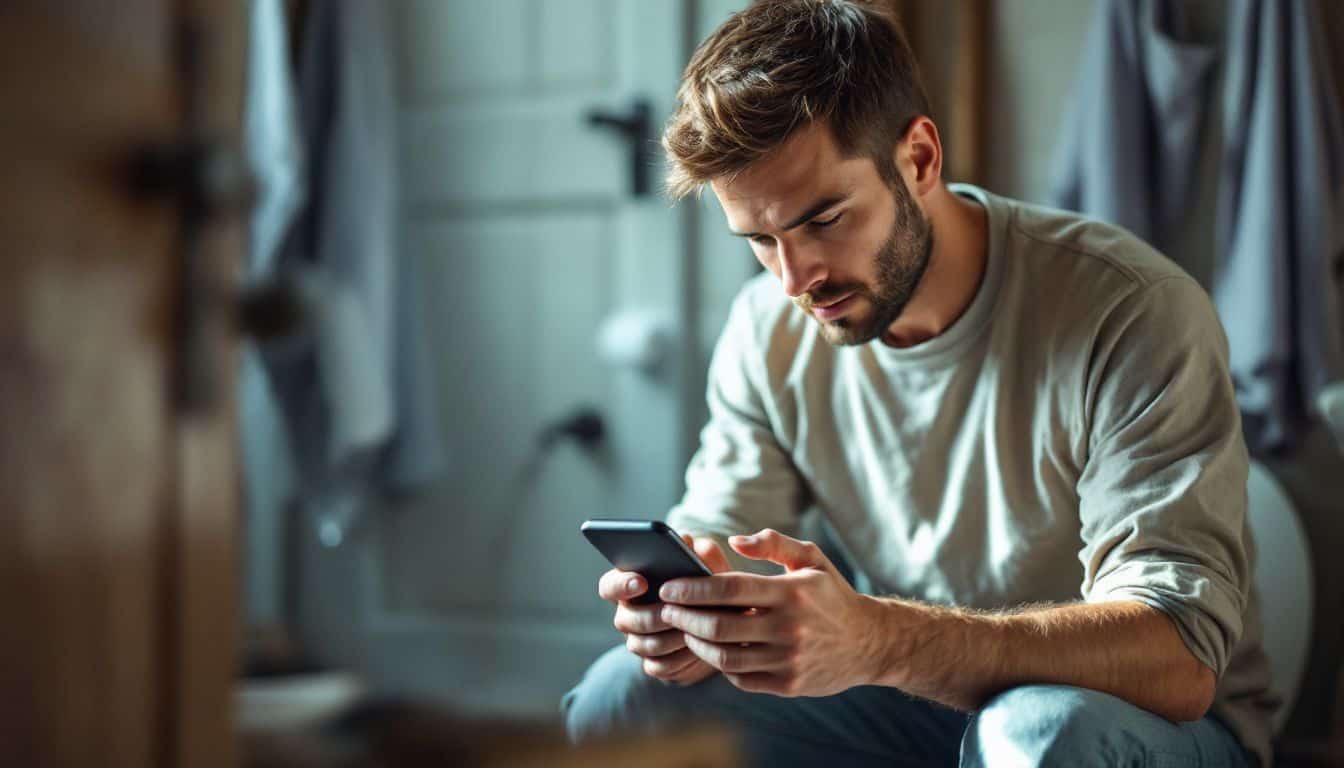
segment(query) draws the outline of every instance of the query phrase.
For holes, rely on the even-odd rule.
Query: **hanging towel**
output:
[[[1344,376],[1344,336],[1335,266],[1344,255],[1344,137],[1338,92],[1327,61],[1318,4],[1311,0],[1237,0],[1231,4],[1224,113],[1224,149],[1219,188],[1217,238],[1220,266],[1215,278],[1214,298],[1229,338],[1232,368],[1251,446],[1259,451],[1289,446],[1321,389]]]
[[[1216,46],[1190,41],[1184,3],[1179,0],[1112,0],[1101,4],[1086,38],[1085,56],[1061,137],[1061,149],[1057,156],[1051,202],[1059,207],[1080,211],[1123,227],[1160,248],[1177,234],[1194,192],[1198,154],[1195,149],[1207,110],[1207,94],[1219,52]]]
[[[293,78],[290,64],[287,25],[281,0],[252,0],[249,6],[249,34],[246,87],[243,121],[245,157],[254,181],[255,201],[251,212],[243,279],[247,283],[263,282],[274,275],[284,239],[305,199],[302,143],[300,139]],[[238,389],[238,421],[242,464],[247,546],[245,614],[252,625],[283,622],[283,537],[285,513],[298,491],[284,421],[258,350],[249,338],[241,343]]]
[[[302,334],[265,347],[267,369],[285,420],[302,504],[320,518],[330,510],[358,510],[367,496],[424,491],[445,463],[434,386],[428,359],[413,257],[401,252],[398,192],[398,110],[388,5],[357,0],[329,0],[308,5],[298,77],[298,111],[307,200],[287,237],[274,271],[295,283],[306,316]]]
[[[1231,0],[1221,58],[1217,47],[1185,41],[1187,6],[1175,0],[1105,0],[1095,16],[1057,159],[1051,202],[1124,226],[1180,261],[1183,255],[1173,250],[1184,222],[1196,205],[1200,126],[1209,110],[1218,64],[1222,66],[1223,108],[1219,118],[1224,144],[1219,170],[1215,273],[1212,290],[1231,347],[1231,364],[1249,446],[1258,454],[1290,446],[1320,388],[1344,376],[1344,331],[1334,265],[1344,256],[1344,145],[1338,94],[1325,62],[1318,8],[1313,0]]]

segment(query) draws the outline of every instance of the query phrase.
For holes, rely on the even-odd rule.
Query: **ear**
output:
[[[943,159],[940,139],[936,125],[929,117],[920,115],[913,119],[895,149],[895,158],[898,169],[912,195],[916,197],[922,197],[939,184]]]

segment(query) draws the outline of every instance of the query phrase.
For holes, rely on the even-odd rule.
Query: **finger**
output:
[[[720,673],[695,657],[695,660],[680,671],[669,677],[661,678],[664,682],[676,685],[692,685],[702,681],[708,677]]]
[[[666,602],[689,605],[765,607],[783,602],[785,586],[771,577],[739,572],[728,572],[705,577],[674,579],[667,582],[660,589],[660,599]]]
[[[613,602],[632,599],[644,593],[647,588],[647,584],[641,575],[633,572],[611,569],[603,574],[599,581],[598,592],[602,598]]]
[[[650,676],[661,679],[670,679],[694,665],[699,659],[686,648],[668,655],[644,659],[642,663],[643,671]]]
[[[726,673],[740,674],[778,671],[786,666],[792,650],[786,647],[762,644],[745,646],[735,643],[724,644],[708,642],[691,635],[685,635],[685,642],[688,650],[711,666]]]
[[[732,610],[699,610],[679,605],[664,604],[659,617],[669,625],[703,640],[714,642],[761,642],[768,643],[776,640],[776,624],[770,612],[744,612]]]
[[[670,626],[661,619],[660,612],[661,606],[656,604],[645,606],[635,605],[623,602],[617,606],[613,623],[617,630],[627,634],[652,634],[668,630]]]
[[[754,559],[769,561],[783,566],[790,571],[805,568],[827,568],[830,564],[818,546],[811,542],[798,540],[768,528],[750,536],[734,536],[729,539],[730,546],[741,555]]]
[[[684,633],[675,629],[653,634],[626,634],[626,647],[633,654],[646,658],[653,658],[666,655],[685,648]]]
[[[736,687],[743,691],[757,693],[767,693],[782,696],[794,696],[789,686],[788,679],[784,676],[767,672],[756,672],[743,674],[725,673],[725,677]]]
[[[703,537],[693,541],[692,546],[695,552],[713,573],[723,573],[733,569],[718,542],[711,538]]]

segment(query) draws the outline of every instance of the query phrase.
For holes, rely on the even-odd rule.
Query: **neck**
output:
[[[932,228],[934,244],[927,268],[909,303],[898,319],[885,332],[881,340],[889,346],[901,348],[917,345],[942,334],[958,320],[974,300],[984,274],[987,256],[987,213],[979,204],[956,195],[940,184],[921,201]]]

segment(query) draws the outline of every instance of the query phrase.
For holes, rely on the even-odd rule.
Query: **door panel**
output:
[[[592,98],[554,97],[480,104],[465,110],[461,105],[428,107],[406,112],[403,155],[404,191],[413,215],[457,214],[451,206],[471,206],[474,214],[482,205],[573,204],[611,206],[625,190],[628,179],[628,161],[621,144],[588,126],[583,115],[593,102]],[[608,96],[598,103],[613,101]]]
[[[652,196],[632,198],[631,144],[618,133],[588,124],[590,109],[620,112],[639,96],[652,103],[651,141],[669,112],[684,59],[684,2],[631,0],[518,0],[490,3],[402,0],[393,5],[398,21],[404,258],[418,259],[428,345],[438,371],[450,468],[431,494],[374,509],[360,535],[338,550],[323,549],[304,534],[301,605],[305,639],[326,659],[360,666],[376,688],[417,691],[448,698],[463,708],[553,715],[559,697],[598,653],[618,640],[610,625],[610,610],[594,593],[604,562],[577,533],[580,521],[593,516],[662,516],[678,496],[686,453],[684,339],[677,336],[686,293],[685,218],[657,194],[657,171]],[[626,308],[662,316],[673,335],[664,364],[653,372],[608,367],[598,358],[596,339],[604,320]],[[592,451],[562,440],[543,456],[535,451],[543,429],[585,405],[595,407],[607,425],[603,445]]]
[[[575,0],[565,3],[540,3],[539,38],[539,81],[547,91],[565,88],[600,88],[611,84],[617,63],[613,54],[615,47],[613,20],[617,17],[614,0]]]
[[[596,211],[439,220],[417,228],[413,248],[422,259],[424,284],[432,290],[427,321],[434,333],[444,424],[453,455],[441,490],[427,503],[388,519],[384,527],[390,612],[425,611],[431,614],[489,610],[507,601],[525,610],[563,616],[591,608],[590,593],[568,594],[546,579],[527,584],[531,572],[564,573],[573,563],[555,562],[572,551],[553,542],[574,537],[574,509],[593,516],[610,512],[603,453],[593,456],[563,445],[543,462],[534,461],[538,427],[564,415],[577,404],[610,402],[614,395],[608,372],[594,360],[593,343],[601,319],[609,312],[614,258],[609,215]]]

